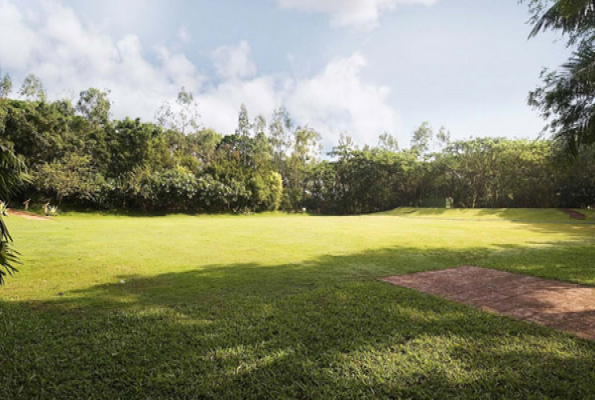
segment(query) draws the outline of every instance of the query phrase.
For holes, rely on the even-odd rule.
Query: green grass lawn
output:
[[[595,343],[538,326],[486,313],[458,304],[377,281],[379,277],[469,264],[595,286],[595,236],[594,213],[588,213],[587,223],[571,221],[557,210],[401,210],[369,216],[337,217],[274,214],[250,216],[105,216],[94,214],[65,214],[52,221],[32,221],[10,216],[8,222],[24,262],[20,273],[0,289],[0,398],[317,398],[589,398],[595,396]]]

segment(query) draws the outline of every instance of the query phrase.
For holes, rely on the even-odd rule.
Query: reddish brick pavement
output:
[[[457,268],[390,277],[381,279],[389,283],[417,290],[458,302],[474,306],[484,310],[534,322],[546,326],[574,333],[583,338],[595,340],[595,288],[568,283],[470,266],[465,266]]]

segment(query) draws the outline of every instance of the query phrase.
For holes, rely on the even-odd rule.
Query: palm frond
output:
[[[13,248],[11,242],[3,240],[0,243],[0,285],[4,284],[5,277],[14,275],[19,270],[13,264],[22,264],[19,260],[20,253]]]
[[[5,146],[0,145],[0,197],[6,199],[24,182],[28,179],[24,174],[25,168],[23,161]],[[14,265],[20,263],[19,258],[19,254],[12,246],[13,240],[5,223],[4,218],[7,214],[7,206],[5,202],[0,201],[0,285],[3,285],[7,275],[11,276],[18,271]]]
[[[8,148],[0,144],[0,198],[6,199],[21,185],[29,180],[29,176],[24,173],[25,169],[25,165],[23,161]]]
[[[534,37],[540,32],[548,30],[560,30],[565,34],[576,35],[577,31],[583,33],[591,29],[595,23],[595,0],[558,0],[549,8],[535,18],[534,26],[529,37]]]

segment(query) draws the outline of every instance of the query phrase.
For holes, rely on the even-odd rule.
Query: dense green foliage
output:
[[[529,103],[539,110],[549,122],[547,127],[555,136],[575,156],[581,147],[595,145],[595,0],[529,0],[534,27],[531,35],[535,37],[540,31],[551,30],[560,32],[567,38],[568,46],[574,48],[571,57],[558,71],[543,71],[542,76],[543,84],[530,94]]]
[[[106,93],[92,89],[83,92],[75,110],[66,100],[56,102],[3,100],[0,104],[0,142],[23,157],[33,177],[33,184],[22,187],[20,197],[101,208],[124,208],[135,207],[149,210],[210,211],[235,210],[274,210],[279,207],[283,192],[278,173],[273,169],[268,142],[263,134],[224,137],[208,129],[186,134],[175,130],[166,130],[154,124],[128,119],[117,121],[109,119],[109,103]]]
[[[24,174],[24,163],[14,153],[4,146],[0,145],[0,198],[8,198],[16,187],[20,186],[27,178]],[[11,275],[18,270],[13,265],[18,262],[18,254],[12,246],[12,237],[9,232],[8,228],[4,221],[3,217],[7,216],[7,203],[0,200],[0,285],[4,284],[4,279],[7,274]]]
[[[11,227],[27,267],[0,292],[0,399],[77,398],[364,399],[504,399],[591,399],[595,389],[595,343],[530,323],[521,322],[378,281],[379,277],[452,267],[466,264],[593,285],[594,224],[595,213],[587,211],[587,223],[573,223],[559,210],[402,209],[383,215],[337,217],[277,214],[246,216],[198,216],[176,215],[148,217],[66,213],[57,221],[33,221],[11,216]]]
[[[455,207],[583,207],[595,205],[594,180],[595,163],[592,150],[581,148],[579,161],[568,165],[555,141],[484,138],[452,141],[444,128],[435,134],[426,122],[414,133],[410,148],[400,150],[395,139],[386,133],[380,136],[378,145],[359,148],[344,134],[327,159],[321,157],[320,135],[308,126],[294,126],[288,113],[282,109],[276,111],[268,124],[263,115],[251,120],[245,105],[240,108],[237,131],[227,135],[199,127],[195,105],[191,94],[182,91],[175,105],[167,103],[157,112],[158,124],[129,119],[111,120],[109,94],[93,88],[82,92],[75,106],[65,100],[47,102],[41,81],[30,75],[21,90],[30,100],[0,99],[0,143],[23,159],[32,176],[32,183],[21,187],[12,203],[31,198],[36,202],[99,209],[138,209],[148,211],[213,212],[231,211],[236,212],[307,209],[315,212],[345,214],[376,212],[402,206],[418,206],[426,198],[451,198]]]

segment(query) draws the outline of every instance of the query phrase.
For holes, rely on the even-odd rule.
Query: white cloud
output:
[[[323,72],[311,78],[297,81],[294,88],[287,98],[287,107],[292,113],[296,119],[326,133],[326,144],[335,143],[341,131],[351,134],[358,143],[374,143],[380,134],[385,131],[393,133],[400,131],[401,121],[395,110],[386,103],[390,91],[388,87],[369,84],[362,82],[359,72],[366,64],[366,60],[361,54],[357,53],[350,57],[337,60],[328,64]]]
[[[69,8],[57,3],[48,1],[41,2],[37,22],[28,19],[14,4],[7,0],[0,0],[0,65],[11,72],[15,84],[31,71],[41,78],[51,98],[62,97],[64,92],[74,95],[89,87],[111,90],[115,117],[138,116],[150,119],[163,100],[173,98],[182,86],[191,91],[198,91],[205,80],[183,53],[173,51],[164,45],[155,46],[154,50],[160,61],[156,66],[146,58],[139,38],[135,35],[128,35],[116,40],[106,34],[83,24],[78,16]]]
[[[341,132],[348,132],[359,143],[375,143],[379,135],[385,131],[395,134],[400,131],[401,121],[396,111],[387,104],[389,88],[381,86],[377,86],[363,82],[359,74],[367,62],[361,54],[356,54],[348,58],[338,59],[330,63],[318,74],[312,77],[299,79],[285,76],[261,76],[248,79],[227,79],[196,96],[204,123],[225,132],[233,132],[237,124],[237,115],[240,104],[245,103],[252,118],[259,114],[269,117],[275,108],[284,105],[298,124],[308,125],[322,133],[325,148],[329,149],[337,140]]]
[[[15,5],[7,1],[0,1],[0,36],[2,44],[0,47],[0,66],[7,68],[19,69],[27,67],[28,61],[31,55],[36,49],[38,45],[36,35],[27,28],[27,23],[24,16]]]
[[[389,88],[364,82],[359,74],[366,64],[364,56],[358,53],[350,57],[332,61],[323,70],[311,77],[297,78],[289,74],[269,75],[257,75],[256,65],[250,57],[250,46],[245,40],[236,45],[222,46],[211,52],[218,79],[214,80],[202,74],[183,53],[161,44],[150,49],[156,56],[156,61],[150,62],[136,34],[114,39],[104,32],[85,25],[71,9],[55,2],[43,2],[35,18],[31,18],[8,0],[0,0],[0,65],[10,72],[17,87],[20,79],[32,71],[45,83],[50,100],[63,97],[65,92],[74,96],[86,88],[110,89],[114,116],[119,119],[128,116],[152,120],[155,112],[164,101],[173,101],[182,86],[193,93],[198,104],[202,124],[225,133],[232,133],[237,125],[237,114],[241,103],[246,104],[252,118],[259,114],[269,117],[275,108],[285,105],[297,124],[306,124],[322,133],[326,147],[335,142],[341,131],[347,131],[360,143],[374,143],[381,132],[399,133],[400,121],[396,111],[387,104]]]
[[[292,9],[305,12],[320,13],[329,15],[333,25],[338,26],[353,26],[367,28],[369,29],[375,27],[381,14],[384,12],[394,10],[397,6],[418,4],[425,5],[433,5],[438,0],[278,0],[278,4],[283,8]]]
[[[213,51],[213,57],[214,63],[217,73],[220,77],[225,79],[242,78],[250,77],[256,75],[256,67],[250,58],[250,46],[246,41],[242,41],[236,46],[221,46]]]
[[[231,79],[222,82],[218,85],[195,95],[204,125],[212,127],[224,133],[233,133],[237,125],[238,112],[241,104],[245,103],[252,119],[257,115],[261,114],[267,117],[272,114],[273,110],[283,104],[283,94],[280,88],[280,81],[270,76],[264,76],[246,80]]]

